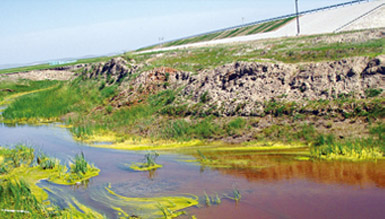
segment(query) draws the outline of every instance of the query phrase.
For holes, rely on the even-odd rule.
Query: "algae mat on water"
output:
[[[190,207],[197,206],[199,203],[199,197],[191,194],[187,194],[178,196],[150,197],[128,197],[118,194],[112,190],[110,183],[108,186],[104,187],[102,191],[94,192],[96,193],[91,194],[95,200],[99,202],[103,202],[109,206],[113,209],[121,216],[125,218],[129,217],[134,218],[174,218],[186,213],[183,210]]]
[[[62,218],[103,218],[103,216],[78,202],[76,199],[72,198],[71,201],[66,203],[68,207],[67,209],[61,209],[55,205],[51,205],[48,199],[48,194],[43,189],[36,185],[41,180],[46,180],[60,184],[71,185],[83,181],[99,174],[99,169],[93,167],[87,164],[88,170],[86,173],[80,174],[73,171],[73,164],[69,173],[66,167],[59,164],[58,160],[54,159],[50,159],[42,156],[35,158],[34,150],[23,145],[19,145],[12,149],[7,149],[0,147],[0,209],[4,209],[0,213],[0,217],[5,218],[45,218],[49,217]]]

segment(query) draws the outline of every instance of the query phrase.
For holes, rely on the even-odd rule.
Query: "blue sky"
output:
[[[99,55],[132,50],[159,42],[159,37],[163,37],[165,41],[185,36],[243,23],[242,18],[245,23],[290,13],[294,12],[294,0],[179,0],[1,0],[0,9],[0,66],[21,63],[28,63],[73,57],[81,57],[91,55]],[[347,0],[300,0],[300,10],[306,10],[328,5],[340,3]]]

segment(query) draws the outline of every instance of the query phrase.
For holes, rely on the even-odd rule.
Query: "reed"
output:
[[[74,161],[74,165],[71,166],[71,172],[78,174],[86,174],[88,170],[88,167],[89,165],[85,159],[84,154],[82,151],[81,153],[76,155]]]

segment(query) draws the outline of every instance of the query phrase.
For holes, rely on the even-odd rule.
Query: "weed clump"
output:
[[[39,155],[38,155],[36,160],[38,165],[43,169],[45,170],[48,169],[53,169],[58,165],[58,161],[56,159],[48,157],[46,154],[42,153]]]
[[[137,171],[148,171],[157,169],[162,167],[162,165],[156,163],[156,160],[159,156],[159,154],[155,152],[151,152],[144,155],[144,162],[140,163],[136,163],[131,165],[130,166],[131,169]]]
[[[88,170],[88,167],[89,165],[85,159],[84,154],[82,151],[81,153],[76,155],[75,158],[74,163],[71,167],[71,172],[78,174],[86,174]]]
[[[369,129],[371,136],[364,138],[360,138],[341,140],[338,141],[333,135],[319,135],[317,139],[313,144],[311,148],[310,153],[313,158],[322,159],[337,159],[360,160],[375,160],[384,156],[385,152],[385,136],[384,138],[385,125],[381,123]]]

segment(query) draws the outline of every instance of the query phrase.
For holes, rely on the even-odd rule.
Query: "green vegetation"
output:
[[[166,67],[198,73],[202,70],[237,61],[252,61],[269,58],[271,62],[280,61],[291,62],[314,61],[361,55],[373,56],[384,52],[384,39],[360,40],[352,42],[339,42],[338,38],[344,34],[335,34],[257,41],[246,44],[226,45],[186,50],[144,54],[125,54],[126,58],[142,64],[134,74],[130,75],[122,81],[114,82],[108,74],[89,79],[81,76],[71,82],[30,82],[26,81],[4,84],[0,83],[0,87],[18,90],[20,96],[15,96],[3,113],[2,118],[5,122],[42,120],[49,121],[64,120],[76,138],[90,143],[99,141],[111,142],[115,144],[134,143],[144,147],[153,144],[176,144],[182,142],[192,142],[192,146],[199,142],[212,141],[218,139],[227,139],[231,142],[248,141],[275,142],[311,144],[322,134],[318,127],[312,126],[312,120],[308,123],[302,122],[314,116],[322,116],[324,120],[329,122],[336,119],[364,119],[369,122],[380,121],[385,117],[384,100],[381,89],[369,89],[365,91],[366,98],[356,99],[354,93],[346,93],[335,94],[332,100],[316,100],[286,101],[284,95],[260,104],[264,109],[255,112],[255,118],[230,117],[222,118],[217,105],[211,103],[213,97],[209,90],[203,92],[197,97],[186,97],[198,103],[190,104],[188,99],[184,100],[180,99],[182,88],[166,88],[165,84],[172,78],[171,73],[164,73],[165,80],[161,80],[151,88],[140,85],[139,88],[130,84],[141,72],[160,67]],[[45,160],[40,163],[45,169],[56,168],[54,160]],[[275,125],[269,120],[267,126],[257,121],[270,117],[281,122]],[[259,30],[268,30],[279,23],[261,25]],[[365,143],[353,140],[348,145],[360,145]],[[233,30],[226,35],[235,35],[243,31]],[[243,164],[230,163],[223,166],[242,166]],[[4,97],[10,97],[9,90],[4,90]],[[123,92],[122,100],[116,94]],[[243,103],[235,107],[241,109]],[[76,174],[85,171],[77,170]],[[320,146],[321,154],[327,153],[322,151]],[[250,28],[245,32],[254,30]],[[346,152],[335,152],[340,154]]]
[[[191,48],[187,50],[177,50],[151,53],[137,54],[132,57],[138,62],[144,62],[149,59],[148,65],[141,70],[143,71],[165,66],[180,70],[195,72],[205,69],[212,69],[219,66],[237,61],[256,61],[260,60],[273,62],[278,61],[292,63],[331,60],[338,60],[344,58],[358,56],[368,56],[372,57],[385,53],[385,39],[373,39],[365,41],[334,43],[327,42],[328,37],[337,37],[340,35],[350,33],[341,33],[337,34],[332,34],[280,39],[251,42],[247,44],[242,43],[227,45],[220,45],[208,47],[196,48]],[[319,41],[316,43],[309,43],[312,41]]]
[[[94,168],[87,171],[88,176],[81,178],[77,178],[78,181],[69,182],[68,178],[73,178],[72,174],[67,172],[67,168],[59,164],[58,160],[50,158],[42,153],[35,157],[33,148],[27,147],[23,145],[18,145],[13,148],[6,149],[0,147],[0,167],[1,171],[0,176],[0,217],[3,218],[91,218],[103,218],[101,215],[75,201],[72,204],[68,203],[68,209],[62,209],[45,201],[49,196],[35,184],[42,179],[47,179],[50,181],[61,184],[70,184],[87,179],[91,172],[95,177],[95,172],[98,173],[98,169]],[[82,210],[84,212],[80,212],[77,208]]]
[[[115,92],[111,91],[111,87],[107,87],[101,90],[97,89],[94,82],[83,82],[79,80],[69,83],[59,83],[59,85],[50,89],[37,92],[22,96],[13,101],[4,111],[3,118],[7,120],[25,120],[37,118],[57,120],[59,117],[71,112],[86,112],[97,105],[103,104],[103,100],[111,96]]]
[[[286,40],[287,46],[282,46],[285,44],[277,45],[267,53],[262,56],[262,57],[290,63],[315,61],[330,60],[336,60],[348,57],[363,55],[373,57],[380,54],[384,52],[385,43],[385,39],[381,39],[371,40],[364,42],[339,43],[319,44],[305,44],[298,47],[288,47],[291,43],[296,44],[292,39]]]
[[[48,80],[40,81],[20,80],[15,82],[13,81],[7,81],[3,80],[5,81],[0,81],[0,105],[4,104],[8,102],[7,100],[18,97],[20,95],[35,91],[36,90],[45,89],[56,85],[60,82],[54,81],[50,81]]]
[[[236,118],[232,120],[226,125],[226,130],[230,135],[234,134],[239,130],[240,130],[244,129],[246,125],[246,121],[242,118]]]
[[[14,73],[19,72],[25,72],[27,71],[38,70],[53,69],[66,66],[70,66],[79,64],[83,64],[100,62],[104,62],[109,60],[115,56],[107,56],[105,57],[101,57],[82,59],[78,60],[75,62],[63,64],[56,65],[44,64],[28,66],[14,68],[6,69],[0,69],[0,74]]]
[[[208,206],[208,207],[212,205],[212,204],[217,205],[219,205],[221,203],[221,199],[217,193],[216,192],[215,196],[211,197],[205,192],[204,193],[204,198],[206,206]]]
[[[153,152],[145,154],[144,162],[142,163],[137,163],[130,165],[130,168],[136,171],[148,171],[160,168],[163,166],[161,165],[156,163],[156,160],[159,155],[159,154],[155,152]]]
[[[74,164],[71,168],[71,171],[76,174],[86,174],[88,170],[88,166],[89,166],[86,160],[85,160],[83,152],[81,154],[77,154],[75,157]]]
[[[31,218],[35,219],[56,218],[97,218],[101,219],[105,217],[89,208],[79,203],[75,199],[73,204],[69,204],[69,208],[62,209],[55,205],[51,204],[50,205],[44,204],[36,198],[36,197],[32,192],[30,186],[25,181],[21,180],[7,180],[0,182],[0,218]],[[77,210],[81,208],[81,211]]]
[[[337,159],[360,160],[375,160],[384,157],[385,153],[385,124],[381,123],[370,128],[370,136],[365,138],[355,138],[343,140],[337,140],[332,134],[324,135],[319,135],[311,148],[311,156],[320,159]]]
[[[237,202],[239,202],[241,198],[241,195],[238,189],[234,187],[233,192],[233,196],[226,195],[227,198],[234,200]]]
[[[165,125],[162,129],[160,136],[165,139],[188,140],[203,138],[208,138],[215,135],[220,133],[221,131],[220,127],[214,123],[212,117],[209,117],[204,119],[193,122],[187,122],[182,119],[174,121],[171,121],[165,124]]]
[[[1,208],[0,215],[3,219],[4,218],[12,217],[13,214],[17,218],[42,218],[46,215],[48,218],[48,213],[44,207],[40,204],[36,198],[32,193],[28,185],[23,181],[9,181],[5,182],[1,182],[0,187],[0,210]],[[11,212],[15,210],[15,213]]]
[[[264,141],[277,141],[289,143],[300,142],[310,143],[318,134],[315,129],[313,125],[304,123],[303,124],[287,125],[272,125],[266,128],[260,133],[255,136],[257,140]]]
[[[383,92],[383,89],[367,89],[365,92],[366,96],[369,97],[375,97],[379,95]]]
[[[42,153],[41,153],[37,156],[37,160],[36,158],[37,163],[41,168],[45,170],[46,169],[54,169],[59,163],[60,162],[56,159],[48,157],[46,154]]]

